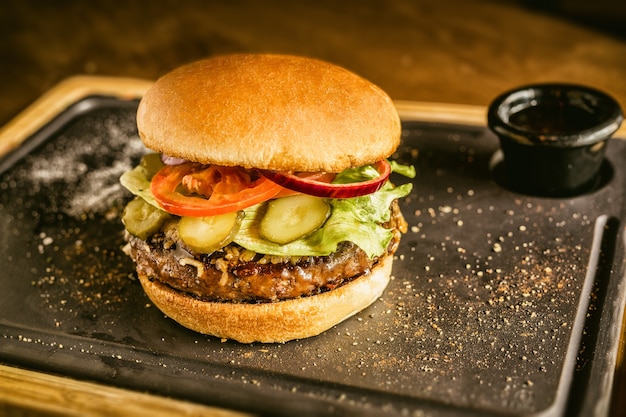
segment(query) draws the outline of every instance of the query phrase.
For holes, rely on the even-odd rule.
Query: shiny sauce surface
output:
[[[561,103],[543,103],[535,106],[530,106],[523,109],[510,115],[509,122],[518,128],[529,132],[554,135],[583,131],[591,128],[598,124],[599,120],[596,116],[585,109],[574,105],[564,105]]]

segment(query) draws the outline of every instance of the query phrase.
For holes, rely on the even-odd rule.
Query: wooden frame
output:
[[[24,415],[43,415],[120,416],[124,415],[157,417],[174,415],[233,416],[241,416],[245,414],[128,390],[18,368],[0,364],[0,413]],[[105,95],[129,99],[140,98],[153,82],[128,78],[77,76],[65,80],[49,91],[0,129],[0,156],[16,148],[26,139],[67,107],[84,98],[93,95]],[[428,121],[465,124],[480,126],[486,124],[486,107],[480,106],[404,101],[395,101],[398,112],[403,120]],[[622,341],[618,355],[617,370],[621,374],[624,346]],[[622,126],[615,136],[621,138],[626,137],[626,126]],[[617,383],[623,380],[618,374]]]

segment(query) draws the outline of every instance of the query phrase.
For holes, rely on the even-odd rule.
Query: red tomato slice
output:
[[[240,210],[262,202],[272,198],[281,191],[282,187],[262,176],[252,180],[249,172],[242,168],[213,166],[205,167],[199,164],[189,162],[178,165],[164,166],[153,178],[151,184],[151,191],[155,199],[164,210],[174,215],[200,217],[217,215]],[[193,189],[189,191],[195,194],[188,195],[179,191],[186,186],[192,185]],[[189,175],[190,181],[183,181]],[[197,194],[205,194],[208,199]]]

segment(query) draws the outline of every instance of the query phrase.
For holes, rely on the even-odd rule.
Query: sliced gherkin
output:
[[[231,242],[239,230],[244,214],[243,210],[238,212],[232,212],[220,215],[203,217],[181,217],[178,224],[178,233],[181,240],[192,250],[203,253],[211,253],[225,246]]]
[[[172,216],[164,211],[157,208],[146,202],[141,197],[137,197],[129,202],[125,208],[122,216],[122,220],[127,230],[133,235],[144,240],[160,230],[164,223]]]
[[[321,198],[303,194],[290,196],[276,199],[269,202],[266,212],[259,225],[259,231],[262,237],[272,242],[280,244],[285,244],[312,233],[324,224],[329,216],[331,211],[329,204]]]
[[[143,170],[145,175],[148,180],[151,180],[152,178],[164,165],[161,159],[161,155],[157,153],[150,153],[143,156],[140,162],[140,165]]]

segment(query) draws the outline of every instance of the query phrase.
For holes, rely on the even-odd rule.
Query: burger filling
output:
[[[175,222],[169,221],[163,229],[146,240],[127,234],[129,245],[128,252],[136,264],[139,273],[179,291],[187,293],[206,301],[253,302],[269,302],[312,295],[333,289],[372,270],[382,257],[393,254],[396,250],[400,239],[400,232],[407,229],[397,204],[393,202],[391,219],[385,226],[393,230],[393,236],[384,253],[371,258],[355,244],[347,241],[339,244],[336,251],[326,256],[283,256],[259,254],[232,243],[220,250],[210,253],[196,253],[186,248],[185,243],[180,240]]]
[[[410,177],[414,175],[412,168],[383,162],[370,166],[352,169],[336,175],[304,173],[267,173],[235,167],[208,166],[151,154],[146,156],[138,167],[122,176],[121,183],[137,196],[127,205],[122,219],[126,228],[127,252],[135,262],[139,273],[179,291],[207,301],[251,302],[269,302],[312,295],[333,289],[371,270],[383,258],[394,253],[397,248],[401,232],[406,232],[406,224],[398,208],[397,199],[409,195],[411,184],[394,187],[387,179],[390,169]]]

